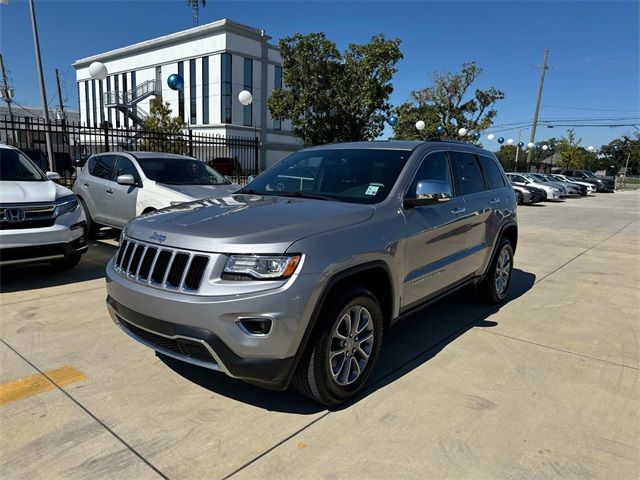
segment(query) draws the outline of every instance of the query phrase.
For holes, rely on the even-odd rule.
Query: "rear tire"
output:
[[[478,287],[478,291],[482,300],[488,303],[495,304],[501,303],[506,297],[509,291],[511,284],[514,259],[513,247],[508,239],[502,238],[500,242],[495,256],[483,280]]]
[[[100,225],[94,222],[91,216],[88,208],[86,204],[83,199],[79,199],[80,202],[85,213],[86,220],[87,224],[87,235],[88,239],[92,239],[92,240],[97,238],[100,230]]]
[[[364,387],[377,361],[382,343],[383,327],[383,314],[378,302],[368,289],[358,288],[349,292],[333,305],[324,305],[318,321],[328,320],[325,327],[315,338],[311,338],[306,350],[301,359],[293,378],[293,385],[302,394],[326,406],[334,406],[344,402],[354,396]]]
[[[81,253],[76,253],[59,260],[55,260],[51,262],[51,265],[56,268],[64,271],[69,270],[73,268],[80,262],[81,258]]]

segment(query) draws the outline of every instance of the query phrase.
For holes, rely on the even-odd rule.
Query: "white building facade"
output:
[[[259,165],[263,170],[302,146],[291,133],[291,122],[274,120],[270,115],[266,102],[273,89],[282,86],[281,58],[277,47],[269,43],[270,37],[263,31],[224,19],[212,23],[78,60],[74,63],[78,88],[81,124],[98,127],[107,121],[112,128],[132,127],[149,113],[151,99],[159,97],[169,103],[173,114],[181,117],[190,129],[196,132],[225,136],[260,137]],[[108,76],[103,81],[91,77],[89,67],[92,62],[101,62],[107,67]],[[172,90],[166,82],[171,74],[179,74],[185,80],[182,90]],[[247,106],[240,105],[237,95],[243,90],[251,91],[254,103]]]

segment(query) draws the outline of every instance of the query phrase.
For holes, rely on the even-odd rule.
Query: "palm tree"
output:
[[[206,6],[206,0],[187,0],[187,4],[192,7],[193,11],[193,23],[194,27],[198,26],[199,24],[199,5],[202,4],[202,8]]]

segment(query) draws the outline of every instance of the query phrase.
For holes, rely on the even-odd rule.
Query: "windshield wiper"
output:
[[[300,198],[304,198],[324,200],[332,201],[336,200],[333,197],[311,193],[297,191],[295,192],[275,192],[275,195],[280,196]]]

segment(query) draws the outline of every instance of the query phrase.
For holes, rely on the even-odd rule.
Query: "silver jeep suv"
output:
[[[494,154],[468,144],[440,141],[418,142],[395,141],[340,144],[305,149],[290,156],[261,174],[236,194],[174,206],[135,219],[124,229],[118,251],[107,267],[108,307],[114,321],[130,336],[160,353],[271,389],[285,389],[291,382],[304,394],[324,404],[335,405],[354,395],[364,386],[375,365],[386,329],[401,317],[465,285],[476,285],[489,302],[502,302],[509,290],[517,240],[516,197]]]

